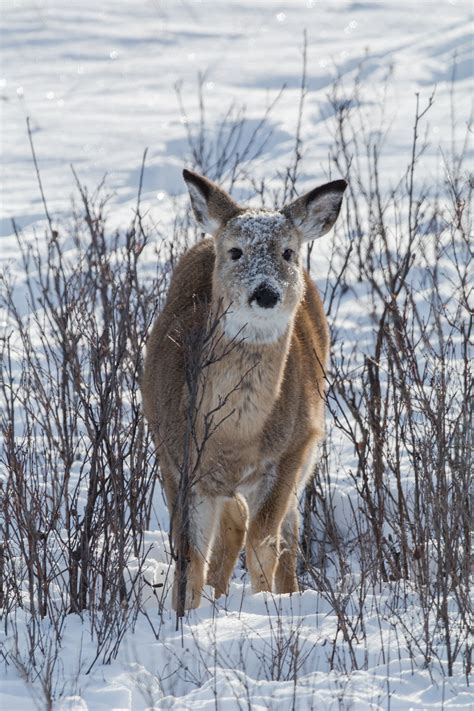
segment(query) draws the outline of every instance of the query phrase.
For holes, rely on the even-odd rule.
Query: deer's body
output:
[[[195,212],[203,227],[216,235],[214,239],[205,239],[184,255],[174,271],[166,305],[156,322],[149,339],[142,388],[145,414],[154,433],[175,541],[182,523],[182,475],[188,472],[189,554],[185,607],[197,607],[206,578],[219,595],[225,592],[238,554],[245,543],[253,591],[268,590],[283,593],[297,591],[296,562],[298,539],[297,495],[312,472],[315,453],[324,432],[324,370],[327,364],[329,343],[327,322],[319,294],[299,262],[297,251],[302,240],[307,207],[297,201],[284,213],[244,210],[210,182],[194,174],[186,173]],[[345,185],[339,180],[330,192],[330,222],[335,221]],[[201,344],[201,359],[196,377],[195,358]],[[203,345],[202,334],[213,334]]]

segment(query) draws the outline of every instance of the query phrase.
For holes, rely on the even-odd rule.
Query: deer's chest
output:
[[[207,410],[215,413],[214,419],[221,423],[216,431],[217,439],[226,440],[230,437],[235,440],[242,440],[248,443],[259,436],[267,420],[271,415],[275,402],[279,395],[281,384],[281,365],[268,360],[264,361],[253,355],[236,354],[232,361],[224,362],[217,368],[210,370],[208,381],[205,386],[206,393],[203,402]]]

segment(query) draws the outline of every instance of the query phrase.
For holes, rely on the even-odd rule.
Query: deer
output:
[[[341,179],[325,183],[276,210],[241,206],[225,190],[207,178],[185,168],[182,175],[189,191],[192,209],[203,238],[181,256],[172,274],[166,301],[148,336],[141,387],[144,414],[155,442],[166,502],[170,513],[172,541],[178,546],[180,529],[186,525],[186,565],[183,610],[199,607],[205,584],[214,588],[216,598],[227,593],[237,559],[244,548],[253,593],[267,591],[279,594],[298,593],[297,560],[299,545],[298,497],[313,474],[325,428],[325,384],[329,353],[329,330],[322,300],[304,265],[300,252],[303,244],[321,238],[335,225],[347,183]],[[207,330],[212,313],[213,345],[221,356],[208,358],[194,393],[195,414],[190,419],[189,344]],[[183,467],[194,474],[187,481],[187,511],[182,510]],[[175,571],[172,596],[173,609],[178,610],[179,572]],[[209,429],[207,413],[218,413],[219,424]],[[205,446],[198,446],[202,433],[207,433]]]

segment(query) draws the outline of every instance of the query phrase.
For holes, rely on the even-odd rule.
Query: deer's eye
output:
[[[229,250],[229,254],[230,254],[232,260],[235,261],[239,260],[243,254],[241,249],[239,248],[233,248]]]
[[[284,251],[282,256],[286,261],[290,261],[294,253],[293,250],[288,248]]]

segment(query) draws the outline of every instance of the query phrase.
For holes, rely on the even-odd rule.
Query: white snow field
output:
[[[181,168],[193,165],[186,130],[196,131],[199,122],[198,71],[201,75],[209,137],[231,104],[245,108],[246,123],[237,149],[242,151],[256,128],[263,145],[257,156],[252,145],[245,163],[246,181],[236,178],[236,193],[252,198],[248,177],[278,186],[295,147],[302,68],[303,32],[307,32],[307,87],[301,129],[304,152],[296,184],[300,193],[339,174],[328,158],[334,138],[330,92],[336,74],[349,84],[359,72],[367,135],[385,125],[383,185],[397,185],[409,164],[417,92],[424,107],[435,88],[434,103],[421,131],[428,144],[417,179],[426,186],[440,179],[452,141],[452,122],[461,135],[469,120],[472,104],[472,4],[461,0],[234,0],[100,0],[0,0],[2,19],[0,83],[2,147],[0,257],[15,283],[26,316],[29,302],[23,288],[25,276],[13,233],[12,217],[28,239],[47,228],[25,121],[28,116],[45,195],[54,226],[69,215],[74,182],[70,166],[91,190],[107,175],[109,225],[124,228],[131,222],[136,206],[142,154],[148,148],[140,208],[160,235],[172,234],[175,213],[187,203]],[[200,608],[186,615],[178,632],[165,587],[161,601],[145,588],[142,608],[132,629],[126,630],[117,654],[105,664],[101,656],[94,665],[97,644],[88,615],[68,615],[62,630],[58,664],[54,671],[53,706],[47,707],[40,678],[26,682],[20,669],[4,661],[13,647],[27,650],[28,611],[18,608],[15,626],[0,624],[0,708],[4,711],[51,708],[63,711],[141,711],[147,709],[305,709],[391,709],[473,709],[474,700],[464,653],[458,653],[448,676],[442,641],[438,648],[439,658],[428,661],[421,648],[406,641],[423,638],[426,616],[409,581],[394,589],[390,581],[364,592],[363,617],[353,623],[357,638],[348,643],[329,595],[314,587],[294,595],[253,594],[243,566],[237,567],[229,595],[214,602],[210,588]],[[328,417],[328,444],[334,447],[331,500],[342,537],[354,545],[353,514],[357,504],[350,472],[357,458]],[[373,321],[369,318],[370,300],[362,285],[354,284],[353,297],[341,302],[333,328],[347,352],[373,338]],[[160,491],[155,492],[153,528],[144,535],[149,554],[144,577],[153,584],[170,580],[168,516]],[[347,613],[357,615],[358,570],[352,569],[336,583]],[[326,236],[312,255],[312,274],[323,285],[330,265],[332,236]],[[447,612],[453,629],[467,626],[452,605]],[[0,457],[0,479],[7,476],[4,456]],[[184,116],[177,97],[177,85],[187,112]],[[279,98],[259,128],[266,109]]]

